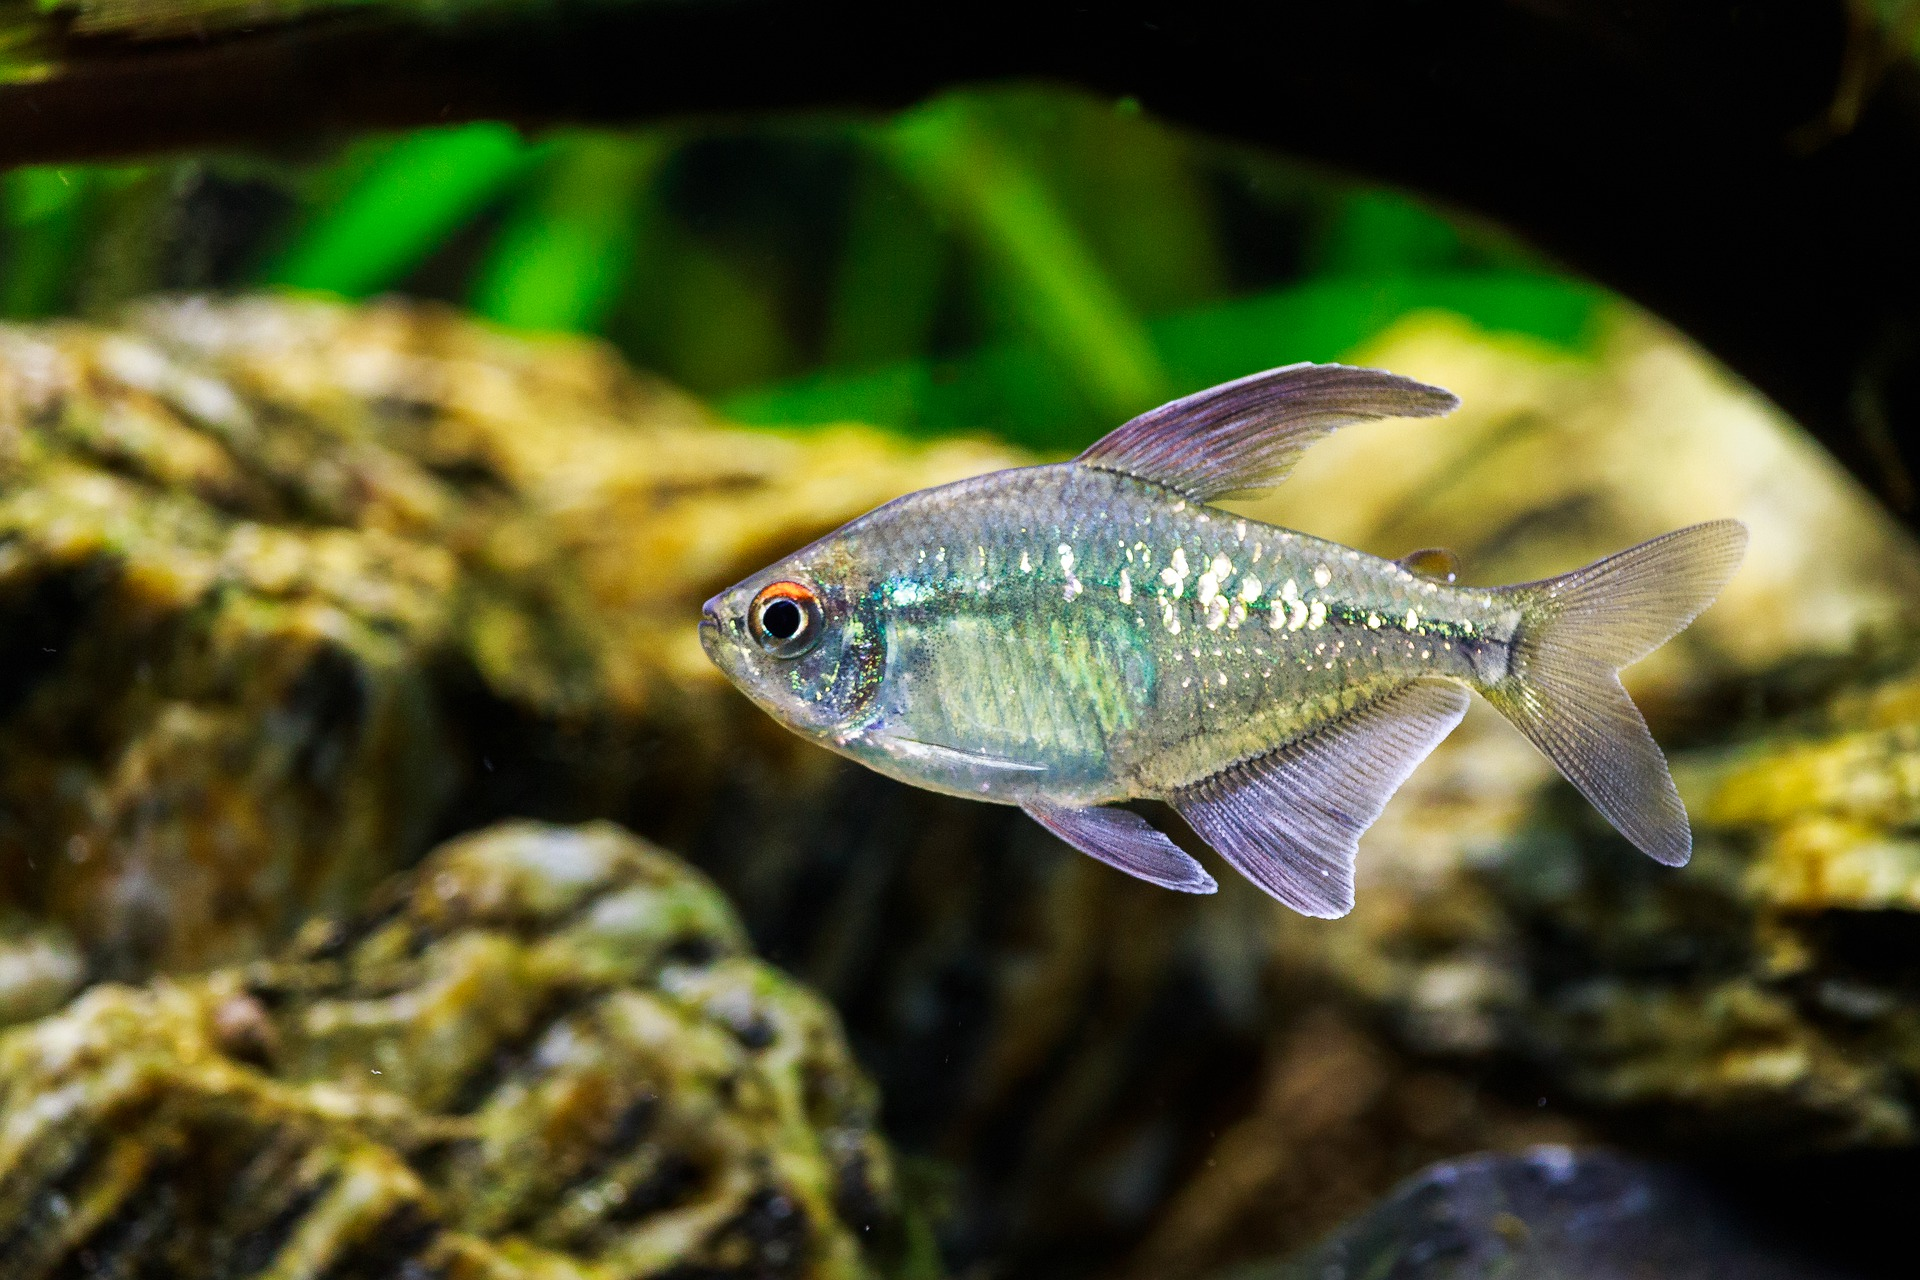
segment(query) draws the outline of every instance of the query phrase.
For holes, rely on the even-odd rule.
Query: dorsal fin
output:
[[[1400,558],[1396,563],[1402,568],[1418,576],[1446,584],[1453,584],[1457,579],[1460,566],[1458,558],[1451,550],[1440,547],[1430,547],[1414,551]]]
[[[1076,461],[1088,466],[1125,473],[1174,488],[1197,502],[1256,492],[1282,482],[1302,452],[1341,426],[1370,419],[1437,416],[1456,409],[1459,400],[1450,392],[1390,373],[1335,364],[1297,364],[1245,377],[1178,399],[1131,419],[1086,450]]]

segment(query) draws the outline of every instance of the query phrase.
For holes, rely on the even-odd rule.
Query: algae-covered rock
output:
[[[31,921],[13,912],[0,911],[0,1028],[56,1010],[82,985],[86,975],[85,959],[63,929]]]
[[[585,343],[513,338],[433,308],[257,299],[152,304],[117,327],[6,328],[0,360],[0,633],[14,673],[0,706],[0,894],[78,941],[89,972],[135,979],[257,957],[317,911],[350,911],[381,876],[416,859],[435,836],[502,816],[613,817],[690,854],[724,884],[768,952],[846,1009],[867,1061],[890,1085],[898,1131],[953,1162],[956,1256],[974,1256],[1026,1235],[1097,1261],[1116,1228],[1165,1195],[1195,1138],[1231,1112],[1230,1081],[1262,1039],[1255,918],[1123,881],[1056,844],[1016,812],[906,790],[806,747],[736,697],[700,654],[694,623],[705,595],[850,516],[909,489],[1020,461],[1015,453],[960,441],[925,446],[859,427],[794,434],[736,431]]]
[[[856,428],[792,437],[725,429],[684,397],[635,375],[590,343],[512,339],[433,308],[264,300],[157,303],[133,311],[123,327],[0,327],[0,762],[0,892],[69,925],[101,971],[128,977],[255,956],[315,908],[339,911],[446,830],[517,811],[570,817],[643,808],[691,820],[663,798],[707,780],[733,746],[739,710],[701,656],[691,623],[703,596],[772,556],[904,490],[1009,462],[1007,455],[966,443],[917,448]]]
[[[312,924],[283,958],[194,980],[92,988],[67,1011],[0,1036],[0,1275],[12,1280],[57,1276],[416,1276],[605,1280],[628,1277],[848,1278],[870,1275],[900,1235],[889,1153],[874,1130],[875,1095],[847,1054],[835,1017],[817,997],[746,953],[739,924],[717,891],[680,862],[606,824],[571,829],[509,823],[445,845],[355,921]]]
[[[1472,1079],[1495,1082],[1430,1108],[1438,1116],[1466,1105],[1489,1120],[1487,1145],[1509,1147],[1526,1137],[1512,1106],[1649,1139],[1708,1138],[1764,1163],[1802,1151],[1913,1144],[1916,1050],[1913,885],[1916,582],[1920,559],[1908,537],[1780,415],[1653,325],[1616,314],[1588,357],[1478,333],[1445,315],[1410,319],[1354,359],[1423,377],[1461,392],[1463,409],[1442,423],[1384,423],[1341,433],[1310,453],[1288,485],[1248,509],[1391,556],[1436,543],[1459,553],[1467,582],[1513,582],[1557,572],[1691,521],[1732,514],[1753,528],[1752,552],[1718,605],[1626,678],[1670,755],[1697,832],[1694,864],[1679,872],[1655,865],[1625,844],[1500,717],[1480,705],[1414,776],[1361,843],[1356,911],[1340,922],[1313,921],[1262,906],[1261,941],[1271,959],[1269,1019],[1286,1017],[1286,993],[1330,988],[1389,1041],[1372,1052],[1392,1070],[1327,1050],[1324,1071],[1299,1041],[1275,1040],[1266,1078],[1328,1080],[1327,1095],[1251,1110],[1207,1147],[1192,1182],[1168,1199],[1132,1275],[1196,1275],[1235,1256],[1274,1255],[1302,1245],[1412,1166],[1391,1162],[1471,1138],[1460,1129],[1435,1142],[1431,1119],[1381,1126],[1370,1140],[1299,1149],[1289,1124],[1354,1092],[1391,1100],[1424,1066],[1456,1090]],[[1421,1115],[1383,1100],[1364,1116]]]
[[[1355,496],[1337,506],[1305,476],[1309,514],[1366,544],[1412,539],[1452,542],[1478,582],[1531,577],[1693,519],[1736,514],[1753,529],[1753,549],[1723,599],[1677,640],[1626,675],[1668,751],[1694,823],[1696,855],[1682,872],[1656,867],[1635,854],[1496,717],[1477,707],[1363,840],[1357,910],[1331,926],[1277,917],[1277,951],[1384,1012],[1417,1051],[1456,1060],[1521,1059],[1575,1101],[1770,1151],[1807,1145],[1910,1144],[1919,1134],[1912,1100],[1920,1075],[1920,986],[1907,951],[1920,933],[1920,863],[1912,833],[1920,813],[1920,710],[1912,646],[1920,560],[1910,540],[1764,406],[1643,327],[1622,329],[1599,367],[1530,359],[1436,324],[1402,328],[1370,357],[1458,386],[1467,397],[1452,444],[1389,427],[1404,462],[1365,491],[1352,483],[1369,455],[1343,437],[1328,445],[1321,476]]]
[[[616,819],[685,853],[726,888],[763,953],[830,998],[887,1098],[889,1133],[951,1168],[950,1257],[1061,1280],[1105,1269],[1160,1280],[1305,1243],[1424,1163],[1470,1150],[1576,1138],[1651,1112],[1747,1140],[1751,1149],[1909,1140],[1902,735],[1913,718],[1898,691],[1920,574],[1909,540],[1777,414],[1658,327],[1615,315],[1591,352],[1573,356],[1422,317],[1354,357],[1456,387],[1468,401],[1454,420],[1358,427],[1317,448],[1262,513],[1387,554],[1450,543],[1476,582],[1565,569],[1689,520],[1733,514],[1756,526],[1750,566],[1701,625],[1630,675],[1695,809],[1702,847],[1686,872],[1652,866],[1615,839],[1497,717],[1476,713],[1415,777],[1363,847],[1358,911],[1334,924],[1292,918],[1232,876],[1213,899],[1166,894],[1070,852],[1014,811],[908,790],[802,745],[728,692],[700,656],[692,623],[704,595],[854,513],[905,490],[1017,460],[980,444],[912,445],[876,431],[741,433],[583,344],[513,338],[434,309],[251,299],[154,304],[115,327],[5,329],[0,365],[0,885],[72,975],[178,973],[261,956],[316,911],[342,915],[441,836],[508,815]],[[484,931],[449,941],[399,999],[316,1024],[233,1015],[286,1072],[344,1079],[388,1053],[416,1110],[460,1115],[487,1043],[536,1017],[512,999],[444,1017],[438,991],[526,990],[535,955]],[[540,1199],[540,1169],[498,1184],[478,1148],[415,1168],[439,1196],[486,1183],[479,1219],[443,1219],[481,1237]],[[271,969],[293,1008],[337,1004],[344,954],[412,963],[398,927],[304,946],[313,970]],[[578,1011],[584,1041],[637,1055],[635,1023]],[[1887,766],[1861,790],[1851,759]],[[40,985],[36,1012],[71,986]]]
[[[1335,973],[1346,987],[1387,1011],[1410,1044],[1444,1056],[1518,1056],[1547,1071],[1556,1084],[1584,1103],[1634,1112],[1666,1129],[1705,1134],[1759,1149],[1913,1144],[1920,1131],[1912,1100],[1920,1075],[1920,978],[1911,949],[1920,937],[1913,838],[1920,759],[1911,673],[1827,691],[1814,709],[1731,734],[1733,742],[1677,753],[1674,768],[1692,813],[1696,842],[1692,865],[1675,874],[1641,862],[1574,798],[1557,789],[1521,804],[1494,779],[1507,749],[1492,733],[1453,744],[1371,847],[1373,884],[1351,918],[1316,938],[1283,924],[1282,951]]]

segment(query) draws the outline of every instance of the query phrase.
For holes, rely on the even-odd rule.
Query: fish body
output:
[[[1488,591],[1443,585],[1389,561],[1300,533],[1233,516],[1132,476],[1061,464],[1018,470],[907,497],[845,530],[851,551],[864,562],[891,567],[871,588],[888,644],[882,687],[858,721],[842,727],[837,745],[858,759],[935,789],[1017,803],[1042,793],[1085,806],[1171,793],[1278,742],[1304,734],[1391,686],[1428,676],[1470,681],[1499,675],[1520,611]],[[913,750],[919,743],[953,748],[946,757]]]
[[[1450,410],[1448,393],[1376,371],[1297,365],[1192,396],[1131,422],[1073,462],[1012,470],[906,495],[710,600],[701,627],[708,653],[750,696],[787,725],[881,772],[930,789],[1020,806],[1075,846],[1144,879],[1191,892],[1215,887],[1200,865],[1119,802],[1147,798],[1171,802],[1215,849],[1274,896],[1311,915],[1339,915],[1350,907],[1356,839],[1401,781],[1458,720],[1473,689],[1507,713],[1639,844],[1664,862],[1684,861],[1689,837],[1665,764],[1614,674],[1704,608],[1737,562],[1745,533],[1730,521],[1695,527],[1558,580],[1503,589],[1453,585],[1430,551],[1397,562],[1222,511],[1206,499],[1274,483],[1307,444],[1348,421]]]

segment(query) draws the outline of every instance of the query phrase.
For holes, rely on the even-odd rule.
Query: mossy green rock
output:
[[[1460,550],[1475,581],[1521,580],[1590,557],[1598,528],[1617,545],[1713,514],[1741,516],[1753,531],[1752,551],[1721,599],[1683,634],[1625,675],[1670,757],[1696,835],[1692,864],[1674,871],[1639,858],[1546,764],[1481,706],[1422,767],[1362,842],[1357,910],[1330,926],[1278,917],[1275,946],[1286,962],[1319,972],[1380,1013],[1417,1052],[1453,1060],[1524,1062],[1554,1092],[1636,1124],[1764,1152],[1910,1144],[1920,1138],[1920,989],[1910,957],[1920,937],[1920,679],[1912,637],[1920,633],[1920,558],[1911,539],[1762,402],[1640,324],[1619,327],[1601,364],[1529,359],[1436,322],[1392,334],[1369,358],[1447,383],[1467,398],[1450,439],[1389,427],[1370,446],[1346,433],[1329,444],[1311,515],[1376,545],[1422,509],[1421,532]],[[1519,504],[1468,501],[1469,492],[1526,495]],[[1388,477],[1361,488],[1369,464]]]
[[[875,1131],[875,1095],[847,1054],[834,1014],[815,996],[746,953],[739,924],[714,888],[674,859],[609,825],[568,828],[509,823],[447,844],[355,921],[314,923],[282,958],[189,981],[92,988],[66,1011],[0,1037],[0,1275],[12,1280],[59,1276],[446,1276],[577,1280],[686,1276],[810,1280],[872,1275],[901,1234],[889,1152]]]
[[[1620,315],[1589,356],[1542,349],[1433,316],[1408,321],[1356,358],[1457,388],[1466,406],[1446,423],[1372,424],[1321,445],[1261,512],[1387,555],[1448,543],[1477,582],[1558,571],[1691,520],[1734,514],[1754,524],[1754,554],[1721,603],[1628,678],[1673,758],[1701,837],[1692,868],[1660,869],[1619,843],[1494,716],[1475,714],[1418,773],[1363,845],[1359,909],[1344,922],[1304,922],[1233,879],[1213,899],[1164,894],[1062,848],[1016,811],[908,790],[805,746],[727,690],[698,650],[693,623],[705,595],[898,492],[1019,461],[1012,451],[971,443],[916,444],[859,427],[791,434],[738,431],[586,343],[514,337],[434,307],[277,298],[149,303],[116,324],[0,328],[0,887],[17,923],[0,926],[1,1018],[46,1013],[83,979],[224,971],[281,950],[306,919],[355,916],[374,885],[448,834],[511,816],[614,818],[689,857],[724,885],[763,952],[834,1001],[887,1095],[893,1136],[951,1161],[952,1255],[1056,1279],[1106,1270],[1166,1280],[1299,1246],[1430,1160],[1660,1119],[1762,1152],[1912,1142],[1913,985],[1901,967],[1912,902],[1906,799],[1920,561],[1909,540],[1792,427],[1666,332]],[[620,965],[599,942],[510,943],[493,927],[448,941],[387,1006],[360,991],[320,1030],[272,1015],[277,1071],[306,1082],[389,1069],[423,1115],[464,1117],[486,1079],[484,1049],[546,1016],[520,1000],[557,948],[579,967]],[[566,1253],[584,1236],[539,1243],[515,1216],[548,1194],[532,1166],[503,1179],[477,1148],[406,1164],[441,1198],[479,1186],[447,1228]],[[342,963],[412,963],[398,928],[306,949],[314,986],[276,961],[291,1007],[329,1008]],[[644,1057],[625,1004],[578,1015],[585,1040]],[[415,1013],[474,985],[505,993],[452,1019]],[[1542,1087],[1515,1098],[1481,1084],[1518,1066]]]
[[[15,913],[0,911],[0,1028],[58,1009],[80,986],[85,978],[85,962],[68,934],[59,928],[35,923]]]
[[[794,436],[737,430],[588,341],[515,337],[435,307],[262,297],[225,303],[168,299],[132,309],[118,325],[0,326],[0,897],[74,934],[97,974],[130,979],[258,957],[316,910],[345,913],[382,877],[418,858],[437,835],[506,816],[652,815],[651,834],[684,837],[744,735],[783,736],[753,722],[700,653],[692,622],[706,593],[901,491],[1013,461],[1008,453],[969,443],[916,446],[858,427]]]
[[[1310,453],[1290,483],[1249,509],[1387,556],[1438,543],[1458,552],[1470,583],[1536,579],[1696,520],[1733,515],[1752,527],[1752,552],[1720,600],[1681,635],[1625,675],[1673,766],[1696,833],[1691,865],[1665,869],[1634,851],[1498,716],[1480,704],[1412,777],[1361,842],[1354,913],[1329,923],[1268,909],[1262,933],[1283,1018],[1287,994],[1331,990],[1398,1052],[1439,1075],[1416,1091],[1330,1036],[1281,1039],[1268,1078],[1305,1082],[1222,1133],[1137,1253],[1131,1280],[1207,1276],[1234,1258],[1283,1256],[1318,1236],[1401,1173],[1379,1156],[1417,1151],[1422,1133],[1455,1114],[1490,1113],[1485,1095],[1448,1097],[1448,1072],[1504,1081],[1509,1106],[1670,1149],[1732,1153],[1758,1177],[1809,1177],[1797,1160],[1826,1159],[1823,1183],[1869,1192],[1876,1161],[1919,1141],[1915,861],[1920,560],[1911,538],[1772,408],[1646,320],[1616,313],[1589,358],[1475,332],[1449,316],[1413,317],[1352,358],[1453,388],[1463,408],[1443,423],[1385,423],[1342,432]],[[1400,1093],[1406,1130],[1302,1142],[1299,1121],[1346,1095],[1386,1099]],[[1487,1147],[1525,1137],[1511,1117],[1487,1131]],[[1223,925],[1233,885],[1226,884],[1209,921]]]

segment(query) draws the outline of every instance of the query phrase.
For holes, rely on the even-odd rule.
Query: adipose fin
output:
[[[1449,549],[1441,547],[1429,547],[1412,552],[1402,557],[1396,562],[1400,567],[1417,576],[1448,585],[1455,583],[1459,574],[1460,564],[1457,556]]]

